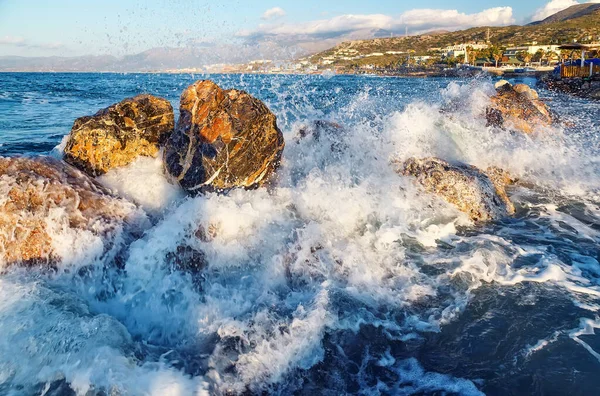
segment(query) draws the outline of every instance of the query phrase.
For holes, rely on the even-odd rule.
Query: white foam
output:
[[[518,244],[510,240],[511,225],[520,233],[525,228],[514,222],[502,229],[473,224],[455,208],[439,198],[416,187],[411,179],[394,173],[389,160],[432,155],[482,166],[499,165],[532,183],[590,197],[600,180],[583,172],[590,160],[568,144],[560,128],[528,136],[489,128],[479,116],[489,102],[491,84],[451,85],[441,93],[443,102],[435,105],[417,102],[395,112],[369,117],[377,106],[370,91],[362,91],[334,115],[349,122],[344,132],[293,141],[300,123],[291,125],[285,132],[287,144],[276,181],[268,188],[184,198],[180,190],[165,181],[159,159],[140,158],[130,166],[112,170],[98,180],[157,216],[157,224],[127,248],[122,271],[75,286],[61,278],[51,281],[75,294],[94,313],[73,316],[49,305],[48,299],[27,298],[38,286],[25,280],[28,289],[19,295],[7,286],[2,288],[20,298],[0,300],[0,325],[21,326],[18,304],[47,320],[31,324],[34,339],[60,322],[85,348],[51,357],[44,381],[60,372],[79,391],[111,382],[128,393],[186,394],[203,391],[265,391],[298,368],[310,368],[324,359],[323,337],[337,331],[358,331],[363,324],[382,328],[397,340],[412,340],[424,332],[438,331],[461,314],[477,288],[487,284],[507,286],[530,282],[561,288],[581,307],[596,308],[600,289],[593,275],[599,272],[596,260],[579,254],[568,264],[542,246]],[[401,391],[481,394],[471,381],[425,371],[414,359],[400,360],[389,355],[376,357],[379,364],[399,374],[399,384],[379,384],[377,391],[397,393]],[[135,337],[146,344],[202,353],[206,370],[192,379],[169,366],[168,359],[136,362],[125,352]],[[56,227],[52,231],[71,261],[88,262],[100,253],[103,241]],[[542,204],[527,208],[540,211],[545,225],[568,224],[588,243],[599,241],[596,229],[559,210],[558,206]],[[180,247],[204,253],[207,267],[193,274],[174,267],[173,258]],[[79,335],[82,327],[105,320],[103,327],[87,339]],[[42,368],[34,362],[29,370],[19,362],[23,382]],[[294,104],[301,115],[321,116],[319,108]],[[516,259],[539,257],[532,265],[515,266]],[[529,349],[528,355],[545,347],[551,340],[541,340]],[[452,100],[458,102],[457,111],[440,113]],[[0,353],[9,356],[15,349],[6,343]],[[102,341],[111,330],[122,337]],[[9,378],[12,371],[0,369],[0,378]],[[339,301],[351,301],[350,309]],[[12,341],[23,348],[24,340]],[[66,363],[81,361],[76,368]],[[296,88],[289,95],[302,95]],[[285,113],[279,119],[294,118]]]
[[[97,178],[99,182],[119,195],[128,199],[136,203],[150,213],[155,214],[159,213],[167,207],[186,195],[181,188],[169,182],[163,172],[162,155],[158,155],[156,158],[141,156],[127,166],[112,169],[105,174]]]

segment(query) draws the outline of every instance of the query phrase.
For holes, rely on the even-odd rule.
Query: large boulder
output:
[[[20,157],[10,158],[0,157],[0,270],[11,264],[31,265],[42,264],[51,264],[61,260],[61,253],[74,254],[85,250],[84,243],[90,243],[92,251],[98,247],[93,240],[97,237],[115,240],[123,229],[126,222],[133,224],[143,217],[134,205],[111,195],[85,174],[61,161],[49,157],[31,158]]]
[[[96,115],[78,118],[74,123],[65,148],[64,160],[92,176],[99,176],[113,168],[127,165],[140,156],[147,156],[156,157],[159,151],[160,145],[165,142],[174,129],[174,113],[171,105],[168,100],[149,95],[138,95],[99,111]]]
[[[265,183],[279,165],[284,145],[283,135],[276,125],[276,117],[262,102],[243,91],[235,90],[224,90],[211,81],[206,80],[197,82],[186,89],[181,96],[180,115],[176,129],[166,144],[164,161],[167,173],[186,190],[195,192],[220,191],[238,187],[249,188],[257,187]]]
[[[488,221],[514,214],[515,209],[506,193],[505,187],[512,182],[511,178],[504,172],[497,168],[490,168],[485,172],[473,166],[461,163],[450,163],[438,158],[431,157],[422,159],[411,158],[401,164],[399,171],[404,175],[414,177],[428,192],[437,194],[460,210],[468,214],[473,221]]]
[[[526,133],[532,133],[537,126],[549,126],[555,123],[557,119],[544,102],[540,100],[536,91],[523,84],[512,85],[506,81],[502,80],[496,84],[496,94],[491,97],[491,104],[486,110],[486,115],[488,126],[507,127]]]

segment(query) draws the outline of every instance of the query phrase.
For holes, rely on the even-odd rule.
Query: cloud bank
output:
[[[63,43],[32,43],[22,37],[9,36],[0,37],[0,45],[12,46],[19,47],[24,47],[38,49],[58,49],[63,47]]]
[[[337,16],[331,18],[291,24],[281,23],[272,23],[260,24],[256,29],[238,32],[237,36],[253,40],[293,41],[330,39],[359,32],[369,32],[384,31],[392,33],[404,33],[406,28],[413,34],[442,29],[447,30],[458,30],[476,26],[495,26],[508,25],[514,23],[513,11],[511,7],[496,7],[472,14],[463,13],[456,10],[420,9],[411,10],[397,16],[393,16],[382,14],[362,14],[354,15],[350,14]]]

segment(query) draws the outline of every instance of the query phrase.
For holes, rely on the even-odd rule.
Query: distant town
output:
[[[480,27],[451,32],[433,32],[415,35],[410,34],[344,42],[328,50],[297,59],[285,61],[265,59],[257,59],[245,64],[229,65],[213,65],[195,69],[176,69],[169,72],[200,72],[294,74],[360,74],[416,76],[429,75],[448,75],[460,70],[482,70],[498,74],[503,74],[524,69],[540,72],[553,70],[558,63],[573,62],[582,57],[593,58],[598,56],[597,48],[600,44],[600,4],[577,4],[543,20],[522,26]]]
[[[546,71],[553,70],[554,66],[566,60],[576,60],[581,58],[581,52],[571,49],[561,49],[564,45],[533,42],[525,43],[519,45],[511,44],[505,46],[495,45],[489,42],[475,42],[457,43],[443,47],[430,47],[424,54],[414,49],[404,50],[385,49],[378,52],[363,53],[360,49],[353,48],[353,42],[325,53],[310,56],[291,61],[277,61],[265,59],[254,60],[246,64],[229,65],[223,64],[206,66],[201,68],[168,70],[167,72],[192,73],[220,72],[225,73],[286,74],[320,74],[324,73],[345,74],[369,74],[402,75],[422,72],[458,69],[467,67],[476,68],[494,73],[508,72],[524,68],[537,71]],[[600,48],[600,36],[587,38],[584,48]],[[587,51],[586,57],[597,57],[597,50]],[[578,43],[575,38],[571,43]]]

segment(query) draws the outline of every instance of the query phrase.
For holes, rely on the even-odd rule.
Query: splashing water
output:
[[[540,129],[531,136],[487,127],[482,116],[494,86],[489,80],[370,79],[354,77],[226,76],[212,76],[222,87],[244,89],[262,99],[276,113],[287,144],[276,181],[268,188],[188,198],[163,178],[159,161],[145,158],[101,177],[100,182],[145,210],[151,222],[135,242],[123,241],[122,269],[86,255],[89,272],[6,269],[0,277],[0,393],[21,394],[62,392],[171,395],[244,393],[313,394],[510,394],[516,388],[527,394],[572,392],[590,393],[600,385],[595,375],[600,361],[599,317],[600,301],[600,228],[598,148],[597,104],[555,96],[548,104],[576,127]],[[142,75],[39,75],[34,88],[29,75],[0,75],[0,85],[9,94],[0,100],[0,108],[8,110],[0,124],[1,154],[48,153],[67,132],[73,119],[143,91],[167,97],[177,107],[177,95],[198,76]],[[442,199],[424,192],[410,179],[397,174],[389,162],[415,156],[458,160],[481,167],[500,166],[523,181],[509,192],[518,210],[515,217],[488,224],[475,224]],[[173,258],[188,253],[204,262],[200,271],[182,270]],[[318,119],[341,124],[300,138]],[[23,108],[46,115],[46,125],[25,118]],[[82,251],[99,248],[80,238]],[[70,88],[57,92],[53,87],[59,82]]]

